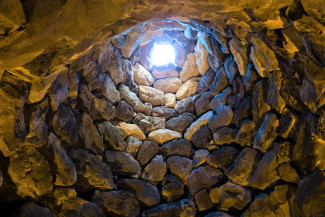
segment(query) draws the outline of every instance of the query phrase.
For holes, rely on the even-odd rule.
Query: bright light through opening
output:
[[[154,44],[154,48],[153,46],[150,56],[150,59],[151,65],[156,66],[163,66],[167,65],[171,63],[174,64],[175,60],[175,52],[173,46],[169,44]]]

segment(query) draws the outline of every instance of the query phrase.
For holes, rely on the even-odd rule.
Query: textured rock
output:
[[[214,167],[208,166],[204,166],[206,167],[200,167],[193,170],[187,180],[187,186],[192,196],[200,190],[206,188],[210,188],[210,187],[219,183],[222,182],[222,181],[224,177],[221,171],[213,168]]]
[[[188,97],[183,99],[179,101],[178,101],[174,107],[174,109],[177,113],[181,114],[185,112],[189,112],[191,113],[193,112],[195,107],[194,106],[195,103],[194,102],[193,97]]]
[[[137,96],[135,93],[130,90],[128,86],[126,86],[123,84],[121,84],[119,88],[119,90],[121,94],[121,98],[123,99],[132,106],[135,111],[142,112],[146,110],[146,108],[145,106]]]
[[[275,131],[278,126],[279,122],[275,114],[270,113],[266,115],[262,125],[258,131],[255,138],[254,143],[254,148],[256,148],[265,153],[268,149],[272,143],[275,139],[277,135]]]
[[[195,103],[196,113],[198,116],[210,110],[211,108],[210,102],[212,97],[210,92],[205,92],[199,95],[200,96]]]
[[[61,205],[63,201],[69,200],[74,198],[77,197],[77,193],[75,189],[65,188],[55,188],[53,194],[55,200],[55,204],[58,206],[60,206]]]
[[[241,76],[237,76],[232,84],[233,86],[233,93],[230,97],[229,95],[228,104],[228,105],[234,108],[238,107],[239,104],[241,99],[245,96],[245,88],[243,80]]]
[[[140,113],[134,118],[133,123],[138,125],[141,130],[145,133],[147,133],[156,129],[160,129],[165,127],[166,119],[165,117],[158,117],[146,116]]]
[[[139,88],[139,92],[140,98],[144,101],[146,101],[152,103],[153,106],[160,105],[164,103],[164,92],[162,91],[151,87],[140,85]]]
[[[205,125],[201,127],[200,128],[197,132],[196,131],[192,137],[192,141],[195,147],[198,148],[208,148],[210,142],[212,138],[212,135],[210,130],[208,126],[206,125]]]
[[[133,136],[129,136],[126,141],[125,143],[126,145],[125,151],[126,150],[134,159],[136,155],[139,149],[139,148],[142,144],[142,142],[137,139],[137,138]]]
[[[202,40],[198,40],[197,44],[194,49],[195,51],[194,56],[195,54],[197,68],[198,72],[203,76],[210,67],[208,62],[208,58],[209,54],[205,47],[201,41]]]
[[[189,140],[191,140],[192,136],[199,130],[201,126],[206,125],[211,117],[213,116],[213,112],[211,111],[208,112],[204,114],[198,119],[190,125],[190,126],[186,131],[184,135],[185,138]]]
[[[284,109],[284,110],[281,117],[279,121],[279,125],[277,129],[276,128],[276,133],[280,136],[284,138],[287,138],[291,133],[296,123],[297,122],[296,117],[290,110],[286,109]]]
[[[182,196],[184,192],[184,185],[180,179],[172,175],[166,175],[164,178],[163,182],[163,186],[161,190],[161,196],[168,202],[176,200]]]
[[[237,143],[241,145],[242,146],[252,146],[253,142],[257,132],[255,128],[255,122],[252,121],[248,119],[244,121],[243,121],[239,130],[236,136],[235,141]]]
[[[94,120],[103,119],[107,120],[111,120],[114,119],[115,115],[115,106],[114,106],[109,102],[105,100],[101,99],[99,99],[95,97],[93,102],[93,106],[91,111],[91,115]]]
[[[220,145],[225,144],[229,144],[234,142],[238,131],[237,129],[228,127],[221,127],[223,128],[219,128],[213,135],[213,139],[214,143]]]
[[[139,139],[140,140],[145,140],[146,138],[146,137],[139,127],[135,124],[130,124],[123,122],[119,122],[117,126],[121,132],[123,136],[123,138],[125,138],[129,136],[133,136]]]
[[[210,194],[211,200],[215,203],[219,204],[221,210],[229,210],[230,208],[234,208],[238,210],[241,210],[248,205],[251,201],[251,194],[250,190],[247,189],[238,185],[232,183],[228,181],[227,183],[218,188],[215,188],[211,189]]]
[[[140,213],[140,205],[134,194],[131,194],[130,192],[123,190],[104,192],[96,190],[92,198],[92,201],[96,203],[102,209],[105,214],[111,216],[109,215],[128,216],[138,216]]]
[[[209,69],[201,79],[196,89],[198,93],[200,93],[204,92],[208,90],[210,85],[214,79],[214,78],[216,74],[216,72],[211,69]]]
[[[124,150],[125,146],[124,139],[123,141],[123,136],[121,132],[118,127],[113,126],[110,122],[106,121],[105,122],[99,123],[97,126],[99,131],[103,137],[104,144],[107,148],[107,146],[116,150],[120,150],[120,151]]]
[[[165,175],[167,171],[166,167],[166,163],[163,161],[163,157],[160,155],[156,155],[148,165],[144,168],[141,178],[146,181],[154,185],[157,185],[157,183],[163,180]]]
[[[165,204],[162,204],[153,208],[144,211],[142,214],[143,217],[152,217],[157,216],[155,217],[172,216],[180,216],[195,217],[196,215],[196,208],[194,202],[190,200],[186,199],[183,199],[177,202],[173,202]]]
[[[252,107],[253,121],[259,125],[264,119],[265,116],[267,112],[271,110],[271,108],[267,102],[267,92],[269,87],[267,86],[269,85],[267,81],[268,80],[262,80],[256,84],[252,95]]]
[[[222,93],[216,94],[213,98],[210,103],[211,105],[212,110],[216,112],[221,107],[228,104],[228,99],[232,92],[232,89],[229,87],[228,86]]]
[[[154,206],[159,204],[161,199],[160,200],[160,195],[158,189],[153,185],[147,182],[137,179],[122,179],[116,182],[119,188],[122,188],[127,190],[135,194],[138,200],[146,206]]]
[[[179,75],[179,74],[175,67],[169,66],[171,67],[167,67],[162,69],[153,69],[152,73],[155,78],[156,79],[167,78],[174,77],[178,77]]]
[[[250,179],[253,174],[258,163],[261,158],[261,154],[256,150],[251,147],[245,147],[241,152],[235,161],[228,169],[226,172],[226,174],[230,180],[234,183],[244,186],[249,186]]]
[[[100,74],[98,78],[98,84],[96,85],[96,89],[98,89],[103,97],[114,104],[115,103],[119,101],[120,101],[121,97],[120,96],[120,92],[117,90],[115,85],[111,77],[107,74]]]
[[[92,151],[93,153],[98,154],[102,153],[103,152],[105,148],[103,142],[103,137],[98,131],[96,127],[93,123],[92,119],[88,114],[84,113],[82,117],[82,122],[79,128],[79,134],[81,138],[83,141],[85,148]]]
[[[252,98],[250,97],[245,97],[240,103],[238,107],[235,110],[233,114],[233,120],[238,128],[239,128],[243,120],[248,119],[252,114]]]
[[[192,162],[193,161],[189,159],[184,157],[178,156],[172,156],[168,158],[167,163],[167,167],[170,171],[173,174],[179,178],[184,182],[186,181],[190,174],[193,167]]]
[[[50,133],[48,142],[49,148],[51,151],[51,159],[53,159],[51,163],[54,164],[55,172],[55,180],[54,185],[63,186],[69,186],[74,184],[77,180],[77,176],[75,167],[72,161],[68,156],[65,150],[61,147],[60,142],[54,134]]]
[[[138,84],[143,85],[149,86],[153,84],[154,82],[154,78],[152,74],[145,69],[142,65],[137,63],[133,68],[133,71],[134,79]]]
[[[195,153],[193,157],[193,166],[196,167],[197,167],[207,162],[208,154],[209,156],[209,151],[208,151],[204,149],[200,149],[196,151],[195,152]]]
[[[184,82],[193,77],[200,75],[197,68],[195,55],[192,53],[191,53],[187,55],[187,58],[185,62],[181,71],[180,72],[180,79],[183,83]]]
[[[222,146],[222,148],[218,150],[215,151],[208,156],[207,161],[208,164],[213,167],[223,169],[221,170],[226,171],[231,164],[232,164],[239,154],[240,152],[241,151],[231,146]]]
[[[192,153],[192,149],[191,144],[188,140],[182,139],[175,139],[177,140],[173,140],[163,145],[160,149],[161,153],[165,156],[177,155],[179,156],[190,157],[190,156]]]
[[[84,216],[89,216],[94,215],[99,217],[103,217],[105,216],[102,211],[96,204],[82,199],[78,197],[65,201],[62,203],[62,207],[58,216],[61,217],[65,217]]]
[[[127,153],[124,152],[107,150],[105,153],[105,158],[107,163],[114,173],[118,175],[134,175],[139,177],[141,174],[141,167],[138,162]]]
[[[196,204],[198,208],[199,211],[201,211],[209,209],[213,207],[213,204],[210,198],[209,194],[206,189],[203,189],[195,194],[195,198]]]
[[[157,154],[159,150],[159,146],[155,143],[151,141],[146,141],[141,145],[136,158],[139,163],[143,166],[144,165],[148,162]]]
[[[167,129],[159,129],[154,131],[153,131],[149,133],[148,138],[148,139],[153,141],[159,144],[162,144],[169,141],[173,139],[182,138],[182,134],[176,131],[174,131]]]
[[[19,210],[16,211],[15,216],[20,217],[38,216],[41,217],[53,217],[53,216],[49,209],[45,207],[40,206],[33,202],[27,201],[29,202],[22,203],[24,204],[19,207]]]
[[[237,64],[240,74],[241,75],[245,75],[247,71],[247,67],[248,59],[246,55],[247,51],[247,50],[242,44],[240,41],[233,38],[229,43],[231,52],[234,56],[234,59]]]
[[[131,106],[126,102],[123,100],[121,101],[119,101],[116,107],[115,112],[115,116],[120,120],[126,122],[131,122],[133,117],[133,111],[134,113],[132,106]]]
[[[231,55],[225,60],[224,65],[227,75],[229,82],[229,83],[233,83],[234,79],[238,73],[238,69],[235,66],[234,57],[235,56]]]
[[[209,87],[210,90],[212,95],[215,95],[219,93],[225,89],[228,85],[228,81],[226,71],[224,67],[221,67],[217,72],[214,78],[214,79]]]
[[[277,112],[282,113],[283,110],[286,104],[286,103],[282,97],[281,96],[279,92],[281,88],[282,74],[282,72],[280,71],[275,71],[270,74],[269,81],[267,97],[267,102],[271,107],[272,108],[276,110]]]
[[[200,78],[201,77],[194,77],[188,80],[184,83],[183,84],[176,93],[176,96],[177,100],[180,100],[190,96],[196,93],[196,88],[199,82]]]
[[[170,77],[172,78],[168,78],[160,79],[155,81],[154,86],[155,88],[162,91],[166,93],[173,93],[177,92],[182,85],[182,81],[178,78],[174,77]]]
[[[173,108],[176,104],[176,98],[175,94],[170,93],[166,93],[164,97],[165,101],[165,105],[168,107],[172,107]]]
[[[132,29],[126,36],[125,43],[123,47],[121,49],[121,53],[123,57],[128,58],[130,57],[136,48],[137,47],[144,37],[144,35],[142,31],[141,26],[137,26],[137,27]]]
[[[166,118],[170,118],[176,116],[176,113],[174,109],[163,106],[159,106],[161,107],[154,107],[152,110],[152,115],[155,116],[164,116]]]
[[[212,132],[216,131],[219,128],[224,126],[228,126],[232,121],[233,117],[233,112],[230,106],[222,105],[217,110],[217,114],[211,117],[209,121],[209,126]]]
[[[68,96],[68,90],[69,80],[66,69],[65,71],[60,72],[60,73],[55,80],[49,90],[49,96],[51,100],[50,102],[52,110],[55,111],[58,109],[59,105],[65,101],[67,101],[66,100]]]
[[[194,120],[194,115],[186,112],[176,117],[172,118],[169,119],[166,123],[166,128],[177,131],[182,132],[186,130]]]
[[[52,182],[53,177],[52,176],[49,163],[46,160],[34,147],[30,146],[23,146],[19,151],[10,157],[10,163],[8,169],[8,173],[11,179],[16,185],[17,189],[16,194],[23,198],[30,197],[36,199],[47,194],[51,192],[53,187]]]
[[[113,180],[113,176],[110,167],[105,164],[102,160],[95,156],[86,152],[86,151],[82,149],[78,149],[71,152],[70,155],[76,166],[77,174],[78,179],[76,185],[78,191],[82,192],[86,192],[91,190],[95,188],[103,190],[110,190],[116,188]]]

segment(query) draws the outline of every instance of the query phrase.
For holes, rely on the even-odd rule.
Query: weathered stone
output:
[[[29,201],[24,203],[23,203],[15,213],[14,215],[18,217],[28,217],[32,216],[47,217],[53,217],[53,215],[52,214],[48,208],[37,205],[37,203]]]
[[[210,90],[212,95],[215,95],[219,93],[225,89],[228,85],[228,81],[226,71],[224,67],[221,67],[217,72],[214,78],[214,79],[209,87]]]
[[[63,201],[69,200],[74,198],[77,197],[77,193],[75,189],[65,188],[55,188],[53,194],[55,201],[55,205],[59,206],[61,205]]]
[[[193,161],[185,157],[177,156],[172,156],[168,158],[167,163],[167,167],[170,171],[170,172],[178,177],[185,183],[191,172],[193,167],[192,162]]]
[[[98,83],[95,87],[94,89],[99,91],[100,95],[104,97],[107,100],[113,103],[114,104],[119,101],[120,101],[121,98],[120,93],[116,88],[116,87],[111,77],[107,74],[100,74],[98,78]]]
[[[194,49],[195,51],[194,56],[195,54],[197,68],[198,72],[203,76],[210,67],[208,61],[209,52],[207,51],[201,41],[202,40],[198,40],[197,44]]]
[[[177,131],[182,132],[186,130],[194,120],[194,116],[195,117],[193,114],[189,113],[186,112],[176,117],[172,118],[169,119],[166,123],[166,128]]]
[[[133,123],[136,124],[137,124],[144,133],[147,133],[156,129],[158,129],[165,128],[166,118],[167,117],[158,117],[146,116],[140,113],[134,118]]]
[[[210,187],[219,183],[223,181],[224,177],[221,171],[214,168],[210,166],[203,166],[205,167],[200,167],[193,170],[187,180],[187,186],[192,196],[194,196],[198,191],[203,189],[206,188],[210,188]]]
[[[84,108],[87,111],[91,111],[94,98],[94,96],[90,91],[88,86],[83,84],[82,83],[79,89],[78,97],[80,98],[81,104]]]
[[[255,122],[252,121],[248,119],[244,121],[243,121],[234,141],[244,147],[245,146],[252,146],[253,142],[257,132],[255,128]]]
[[[153,141],[159,144],[162,144],[169,141],[173,139],[182,138],[182,134],[180,132],[174,131],[167,129],[159,129],[154,131],[153,131],[149,133],[148,138],[148,139]]]
[[[193,167],[197,167],[207,162],[208,154],[209,156],[209,151],[208,151],[204,149],[200,149],[196,151],[195,152],[195,153],[193,157]]]
[[[77,176],[75,167],[72,161],[68,156],[65,150],[61,147],[60,142],[54,134],[50,133],[48,141],[49,151],[50,149],[51,155],[50,162],[54,165],[55,171],[55,180],[54,185],[63,186],[70,186],[74,184],[77,180]]]
[[[16,194],[23,198],[30,197],[36,199],[40,197],[50,193],[53,187],[52,182],[53,179],[48,161],[32,146],[22,146],[15,154],[10,157],[10,163],[8,169],[8,173],[11,179],[16,185],[17,189]]]
[[[209,142],[210,142],[212,138],[212,134],[208,126],[206,125],[199,127],[198,131],[194,133],[192,137],[192,141],[195,147],[198,148],[207,148],[209,146]]]
[[[114,174],[121,175],[132,175],[140,177],[141,173],[141,167],[138,162],[127,153],[118,151],[107,150],[105,153],[105,158],[107,163],[112,170]]]
[[[276,128],[276,133],[280,136],[284,138],[286,138],[290,135],[293,130],[294,127],[296,123],[297,122],[296,117],[290,110],[286,109],[284,109],[284,110],[281,117],[279,121],[279,125],[277,129]]]
[[[160,79],[155,81],[154,86],[157,89],[162,91],[166,93],[173,93],[177,92],[182,85],[182,81],[178,78],[176,77],[172,77],[170,78],[166,78]]]
[[[168,67],[161,69],[153,69],[152,73],[156,80],[157,79],[167,78],[174,77],[178,77],[179,75],[179,74],[175,67],[171,66],[168,66]]]
[[[249,182],[251,177],[253,174],[258,163],[261,158],[261,154],[256,150],[251,147],[245,147],[241,152],[233,164],[230,166],[226,172],[226,174],[230,180],[234,183],[244,186],[249,186]]]
[[[200,75],[197,68],[195,55],[192,53],[191,53],[187,55],[187,58],[185,62],[181,71],[180,72],[180,79],[183,83],[184,82],[193,77]]]
[[[161,153],[165,156],[169,156],[174,155],[187,157],[189,158],[192,153],[192,149],[191,144],[188,140],[184,139],[175,139],[177,140],[173,140],[163,145],[160,149]]]
[[[123,122],[119,122],[117,126],[121,132],[123,136],[123,138],[125,138],[129,136],[133,136],[139,139],[140,140],[145,140],[146,138],[146,137],[139,127],[135,124],[130,124]]]
[[[190,126],[186,131],[184,135],[184,136],[187,140],[191,140],[193,135],[200,129],[200,127],[207,124],[209,120],[213,115],[213,111],[210,111],[204,114],[198,119],[190,125]]]
[[[152,159],[159,151],[159,146],[155,143],[151,141],[146,141],[141,145],[136,158],[139,163],[143,166],[144,165]]]
[[[146,101],[152,103],[153,106],[160,105],[164,103],[164,92],[162,91],[151,87],[140,85],[139,88],[139,92],[140,98],[144,101]]]
[[[279,92],[281,88],[282,74],[282,72],[280,71],[275,71],[270,74],[269,81],[267,97],[267,102],[271,107],[272,108],[276,110],[277,112],[282,113],[283,110],[286,104],[286,103],[282,97],[281,96]]]
[[[243,208],[247,206],[251,201],[251,194],[250,190],[247,189],[238,185],[232,183],[228,181],[227,183],[218,188],[215,188],[211,189],[210,194],[211,200],[215,203],[219,204],[221,210],[229,210],[230,208],[234,208],[238,210],[243,210]]]
[[[277,70],[279,70],[279,66],[277,58],[275,55],[274,51],[271,50],[260,37],[252,37],[251,41],[254,46],[251,47],[250,59],[252,60],[254,64],[256,69],[262,78],[263,77],[269,77],[269,72]]]
[[[194,42],[196,42],[192,39],[188,39],[184,34],[184,31],[173,31],[165,30],[164,33],[166,35],[172,39],[173,39],[183,48],[185,52],[189,53],[193,52],[194,46],[195,46]]]
[[[126,141],[126,147],[125,149],[134,159],[139,149],[142,144],[142,142],[137,139],[137,138],[133,136],[129,136]]]
[[[226,171],[231,164],[232,164],[239,154],[241,152],[238,149],[231,146],[222,146],[222,148],[220,149],[215,151],[208,156],[207,161],[208,164],[213,167],[223,169],[221,170]]]
[[[298,183],[300,177],[295,169],[288,163],[283,163],[277,167],[277,171],[279,176],[281,180],[288,182],[294,183]]]
[[[298,209],[300,215],[321,216],[325,214],[325,210],[323,205],[322,204],[322,198],[324,197],[325,193],[325,177],[324,172],[318,169],[316,171],[311,174],[303,178],[299,181],[298,188],[296,194],[295,200],[295,204]]]
[[[160,198],[160,194],[157,188],[153,185],[147,182],[143,181],[139,179],[123,179],[116,182],[119,188],[125,189],[135,194],[138,200],[146,206],[151,207],[149,206],[154,206],[159,204],[161,200]]]
[[[161,196],[168,202],[173,201],[181,197],[184,193],[184,185],[180,179],[172,175],[166,175],[163,181],[163,186],[161,190]]]
[[[198,99],[195,103],[196,113],[198,116],[206,112],[211,109],[210,100],[211,102],[212,97],[210,92],[209,91],[207,92],[202,93]]]
[[[121,98],[123,99],[133,107],[135,111],[142,112],[146,110],[146,108],[145,106],[137,96],[136,93],[132,92],[129,88],[129,87],[123,84],[121,84],[119,88],[119,90],[121,94]]]
[[[242,77],[240,76],[237,76],[232,84],[233,86],[233,94],[230,96],[229,97],[228,101],[228,105],[234,108],[238,107],[239,104],[241,99],[245,96],[245,88]]]
[[[194,104],[195,104],[193,98],[194,97],[188,97],[183,99],[179,101],[178,101],[174,107],[174,109],[177,113],[181,114],[185,112],[189,112],[190,113],[194,112],[194,107],[195,109]]]
[[[212,70],[215,71],[219,70],[218,69],[223,63],[224,56],[223,52],[219,49],[219,45],[218,44],[214,38],[210,38],[211,43],[213,51],[213,55],[211,55],[208,57],[208,61]]]
[[[229,43],[231,52],[234,56],[234,59],[237,64],[239,71],[242,76],[246,74],[247,70],[247,67],[248,59],[246,55],[247,54],[247,50],[246,48],[240,41],[233,38]]]
[[[208,90],[216,74],[216,72],[211,69],[209,69],[201,79],[196,89],[198,93],[200,93],[204,92]]]
[[[82,116],[82,121],[79,128],[79,134],[83,142],[86,149],[90,150],[94,153],[97,154],[101,154],[104,150],[105,148],[103,142],[103,137],[98,131],[96,127],[93,123],[93,121],[89,114],[84,113]]]
[[[248,63],[247,70],[246,74],[243,77],[243,82],[245,86],[246,91],[250,91],[251,87],[254,87],[255,83],[256,82],[258,78],[258,74],[255,69],[252,63]]]
[[[194,77],[188,80],[184,83],[183,84],[176,93],[176,96],[177,100],[180,100],[190,96],[196,93],[196,88],[199,82],[200,78],[201,77]]]
[[[124,58],[129,58],[132,54],[141,41],[143,40],[144,36],[143,31],[141,28],[141,26],[138,26],[134,28],[126,35],[125,43],[123,47],[121,49],[121,53]]]
[[[269,82],[266,80],[262,80],[256,84],[252,95],[252,107],[253,121],[259,125],[264,119],[267,112],[271,110],[271,107],[267,103],[268,97],[267,92],[268,94]]]
[[[198,208],[199,211],[201,211],[209,209],[213,207],[213,204],[210,198],[209,194],[206,189],[203,189],[195,194],[195,198],[196,204]]]
[[[58,216],[61,217],[65,217],[84,216],[92,216],[92,215],[100,217],[105,217],[105,216],[102,211],[96,204],[82,199],[78,197],[75,197],[75,198],[65,201],[62,203],[62,207]]]
[[[86,192],[91,190],[95,188],[103,190],[110,190],[116,188],[114,184],[112,172],[109,166],[108,166],[99,158],[89,153],[82,149],[77,149],[69,153],[76,166],[77,174],[77,181],[76,185],[78,192]]]
[[[128,216],[138,216],[140,213],[140,205],[134,194],[129,193],[128,191],[122,190],[105,192],[96,190],[92,198],[92,201],[96,203],[102,209],[105,214],[109,216],[114,215],[127,217]]]
[[[113,126],[110,122],[106,121],[105,122],[99,123],[97,126],[99,131],[103,137],[104,145],[114,149],[117,150],[123,151],[125,147],[125,142],[124,144],[123,136],[121,132],[118,127]]]
[[[230,106],[222,105],[217,110],[217,114],[211,117],[209,121],[209,126],[212,132],[214,132],[219,128],[224,126],[228,126],[232,121],[233,117],[233,112]]]
[[[114,50],[111,55],[109,64],[107,64],[108,68],[104,70],[107,71],[108,71],[111,78],[113,82],[117,85],[120,83],[124,83],[126,80],[127,74],[123,69],[123,60],[121,55],[118,49],[114,49]]]
[[[141,64],[137,63],[133,68],[133,71],[134,79],[138,84],[143,85],[149,86],[153,84],[154,83],[154,79],[153,75],[144,68]]]
[[[196,216],[196,210],[195,203],[192,201],[187,199],[183,199],[177,202],[173,202],[160,205],[150,209],[144,211],[142,214],[143,217],[160,217],[167,216],[194,217]]]
[[[271,145],[272,143],[275,139],[277,135],[275,131],[278,126],[279,122],[275,114],[270,113],[266,115],[264,120],[256,135],[254,142],[254,148],[256,148],[265,153]]]
[[[166,118],[168,118],[175,117],[176,115],[176,111],[174,109],[163,106],[159,106],[161,107],[154,107],[152,111],[152,115],[155,116],[162,116]]]
[[[173,108],[176,104],[176,95],[171,93],[166,93],[165,96],[165,104],[167,107],[171,107]]]
[[[235,66],[234,57],[235,56],[231,55],[224,61],[224,66],[226,71],[229,82],[229,83],[233,83],[234,79],[236,76],[238,72],[238,70]],[[234,55],[236,55],[235,53]]]
[[[238,107],[235,110],[233,114],[233,120],[238,128],[239,128],[242,122],[243,121],[248,118],[252,115],[252,98],[250,97],[245,97],[240,103]]]
[[[163,160],[163,157],[160,155],[156,155],[147,166],[143,170],[141,178],[146,181],[154,185],[155,185],[159,184],[157,183],[163,180],[165,175],[167,171],[166,164]]]
[[[53,122],[53,127],[54,131],[57,135],[61,136],[61,139],[67,142],[72,145],[76,143],[78,139],[78,126],[71,110],[67,107],[63,105],[60,105],[58,109],[56,114],[54,115]]]
[[[92,109],[90,112],[91,116],[94,120],[98,120],[102,119],[109,120],[114,119],[115,115],[115,106],[114,106],[109,102],[105,100],[101,99],[95,97],[93,103]]]
[[[301,80],[297,78],[289,78],[283,77],[282,83],[281,85],[280,94],[283,98],[285,101],[287,106],[289,106],[298,111],[303,112],[305,107],[304,106],[299,94],[301,89],[301,84],[302,86]]]
[[[224,105],[227,105],[228,103],[228,99],[232,92],[232,90],[229,86],[228,88],[226,88],[223,92],[216,95],[214,97],[211,101],[211,107],[213,111],[217,112],[218,109]]]
[[[49,96],[51,100],[50,102],[52,110],[55,111],[57,110],[61,103],[62,103],[67,100],[68,94],[68,90],[69,80],[67,70],[63,70],[65,71],[60,72],[53,83],[50,89],[49,90]]]
[[[119,120],[127,122],[131,122],[133,117],[133,111],[134,113],[132,106],[131,106],[126,102],[123,100],[121,101],[119,101],[115,110],[115,115]]]
[[[187,54],[181,46],[176,42],[174,42],[173,45],[175,52],[175,65],[176,63],[177,67],[182,68],[184,65],[185,60],[186,62],[186,56]]]

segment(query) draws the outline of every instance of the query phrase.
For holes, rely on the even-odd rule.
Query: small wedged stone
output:
[[[104,213],[102,211],[97,205],[97,204],[90,202],[78,197],[76,197],[69,200],[64,201],[61,208],[60,213],[57,215],[60,217],[66,217],[85,216],[92,216],[90,215],[101,217],[105,217]]]
[[[109,216],[114,215],[126,217],[131,216],[138,216],[140,213],[140,205],[134,194],[131,193],[125,190],[111,191],[107,192],[96,190],[93,196],[92,197],[92,201],[97,204],[102,210],[105,214]]]
[[[115,151],[111,150],[107,150],[105,153],[105,159],[108,165],[112,170],[114,174],[121,175],[133,175],[139,177],[140,177],[141,173],[141,167],[138,161],[136,160],[127,153],[125,152]]]
[[[203,189],[206,188],[210,188],[210,187],[219,183],[223,181],[224,177],[224,176],[221,171],[214,168],[210,166],[206,166],[202,167],[199,167],[193,170],[188,178],[186,183],[189,190],[192,196],[194,196],[198,191]]]
[[[193,137],[192,135],[192,139],[193,145],[197,148],[208,148],[210,142],[212,138],[212,134],[208,126],[207,125],[203,125],[205,126],[200,127],[198,131],[194,133]]]
[[[187,112],[173,118],[170,118],[166,123],[166,128],[177,131],[182,132],[186,130],[195,119],[195,116],[192,114]]]
[[[177,100],[180,100],[190,96],[196,93],[196,88],[200,80],[200,77],[194,77],[192,78],[191,78],[184,83],[182,85],[176,93],[176,96]]]
[[[160,129],[153,131],[149,133],[148,138],[148,139],[153,141],[157,143],[158,144],[162,144],[171,140],[175,139],[182,138],[182,134],[180,132],[174,131],[167,129]]]
[[[166,163],[163,160],[163,159],[162,155],[156,155],[147,166],[143,170],[141,178],[146,181],[154,185],[155,185],[159,184],[157,183],[163,180],[165,175],[167,171]]]
[[[153,158],[159,151],[159,146],[155,143],[151,141],[144,141],[142,145],[141,145],[137,154],[136,159],[140,164],[142,166],[143,166]]]
[[[203,211],[209,209],[213,207],[213,202],[211,200],[208,192],[207,189],[202,189],[204,190],[201,190],[195,194],[195,198],[196,204],[198,208],[199,211]]]
[[[176,103],[175,107],[174,105],[174,110],[179,114],[181,114],[185,112],[193,113],[195,108],[195,103],[193,97],[188,97],[183,99],[182,99]]]
[[[192,149],[191,142],[185,139],[175,139],[165,144],[160,148],[160,152],[165,156],[170,156],[174,155],[187,157],[188,158],[190,157],[193,151]]]
[[[125,138],[129,136],[133,136],[139,139],[140,140],[145,140],[146,138],[146,137],[139,127],[135,124],[130,124],[123,122],[119,122],[117,126],[122,134],[123,138]]]
[[[233,118],[233,112],[230,106],[222,105],[217,110],[216,115],[212,116],[209,121],[209,127],[213,133],[214,132],[219,128],[222,127],[227,126],[232,122]]]
[[[125,149],[134,159],[139,149],[142,144],[142,142],[137,139],[137,138],[133,136],[129,136],[126,140],[125,145],[126,143],[126,147]]]
[[[162,185],[163,185],[162,189],[161,190],[161,194],[162,198],[169,202],[176,200],[181,197],[184,193],[184,185],[180,179],[175,176],[167,174],[164,178]]]
[[[176,77],[172,77],[170,78],[166,78],[160,79],[155,81],[153,85],[156,89],[163,91],[165,93],[176,93],[182,85],[182,81],[178,78]]]
[[[215,168],[219,168],[223,170],[224,171],[226,171],[228,168],[235,160],[241,151],[231,146],[222,146],[222,148],[211,153],[207,158],[207,164]]]
[[[109,147],[114,149],[117,150],[123,151],[125,147],[125,142],[124,144],[123,136],[119,128],[113,125],[108,121],[104,121],[106,122],[99,123],[97,126],[98,129],[100,133],[103,137],[103,139],[105,147]]]
[[[167,168],[169,169],[171,173],[179,178],[185,183],[191,172],[193,167],[192,162],[193,161],[188,158],[179,156],[170,156],[167,160]]]
[[[207,162],[208,154],[209,156],[209,151],[208,151],[204,149],[200,149],[196,151],[195,152],[193,158],[193,167],[197,167]]]
[[[185,62],[181,71],[180,72],[180,79],[183,83],[184,82],[193,77],[200,75],[197,68],[195,55],[192,53],[191,53],[187,55],[187,58]]]
[[[142,100],[148,102],[152,103],[153,107],[154,106],[160,105],[164,103],[164,92],[155,88],[150,87],[141,85],[139,85],[139,95]]]
[[[193,135],[200,129],[200,127],[207,124],[209,120],[213,115],[213,111],[209,111],[202,115],[201,117],[191,124],[189,128],[188,127],[184,135],[184,136],[187,140],[191,140]]]
[[[122,179],[118,181],[117,182],[117,186],[120,188],[125,189],[135,194],[138,200],[146,206],[148,207],[155,206],[159,204],[161,200],[159,191],[158,190],[155,186],[147,182],[143,181],[139,179]]]
[[[55,202],[55,205],[59,206],[61,205],[63,201],[69,200],[74,198],[77,197],[77,193],[75,189],[67,188],[55,188],[53,194]]]
[[[220,205],[220,209],[228,211],[229,209],[234,208],[238,210],[243,210],[251,201],[251,191],[239,185],[234,184],[228,181],[228,182],[220,187],[211,189],[210,192],[210,196],[213,203],[216,203]]]
[[[153,75],[144,68],[141,64],[137,63],[133,68],[133,71],[134,79],[139,85],[143,85],[150,86],[153,84],[155,79],[154,79]]]
[[[142,213],[142,217],[158,217],[168,216],[195,217],[196,215],[196,210],[195,203],[192,201],[188,199],[183,199],[177,202],[172,202],[164,204],[162,204],[153,208],[146,210]]]

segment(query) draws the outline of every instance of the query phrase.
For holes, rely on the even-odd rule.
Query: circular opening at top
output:
[[[172,45],[170,44],[159,43],[155,43],[151,51],[150,56],[150,62],[152,66],[166,66],[169,64],[175,64],[175,51]]]

